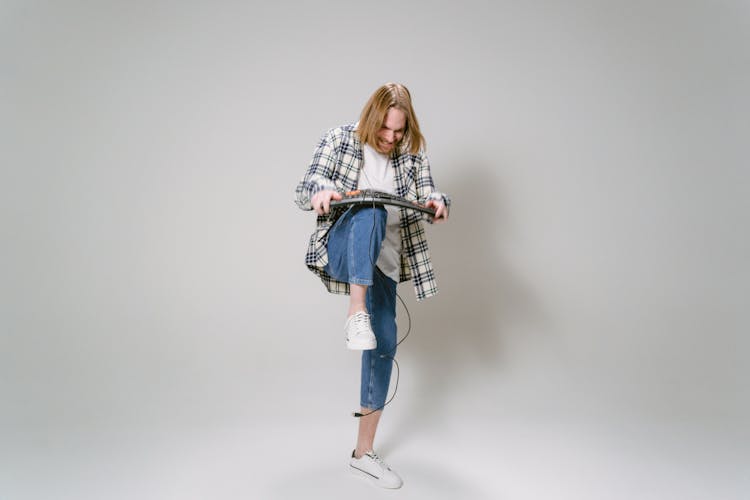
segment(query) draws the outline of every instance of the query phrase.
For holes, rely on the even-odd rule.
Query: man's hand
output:
[[[311,202],[312,207],[318,215],[324,215],[329,213],[330,209],[330,200],[342,200],[342,195],[336,191],[332,190],[323,190],[318,192],[312,197]]]
[[[445,204],[439,201],[435,200],[428,200],[425,204],[426,207],[434,209],[436,212],[432,220],[433,223],[442,223],[448,221],[449,212]]]

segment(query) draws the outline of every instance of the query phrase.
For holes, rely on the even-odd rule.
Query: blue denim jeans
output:
[[[326,272],[337,280],[353,284],[367,285],[366,306],[371,319],[371,325],[377,340],[377,349],[363,351],[361,373],[360,404],[363,408],[374,409],[382,407],[385,403],[390,381],[397,340],[396,313],[396,291],[397,283],[385,275],[375,266],[385,233],[387,213],[383,207],[354,206],[345,212],[335,223],[329,232],[327,248],[329,261],[325,268]]]

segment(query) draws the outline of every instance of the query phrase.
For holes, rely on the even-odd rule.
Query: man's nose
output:
[[[388,142],[393,142],[394,140],[394,132],[392,131],[386,131],[385,137]]]

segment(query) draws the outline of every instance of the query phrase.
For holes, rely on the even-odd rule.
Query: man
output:
[[[396,321],[396,284],[412,279],[418,301],[433,296],[437,290],[422,223],[423,215],[413,210],[395,207],[354,206],[342,213],[330,210],[331,200],[342,200],[342,193],[358,189],[371,189],[390,193],[425,205],[436,212],[430,222],[441,223],[448,219],[450,200],[448,196],[435,190],[429,163],[424,151],[424,141],[412,106],[410,93],[403,84],[389,83],[377,89],[364,106],[358,123],[330,129],[320,141],[305,175],[296,190],[296,203],[302,210],[314,210],[317,214],[317,228],[311,237],[306,257],[307,267],[320,277],[330,292],[350,295],[345,329],[347,348],[363,351],[360,399],[361,409],[357,444],[350,461],[351,470],[372,478],[380,487],[399,488],[403,481],[373,450],[374,437],[386,399],[397,342]]]

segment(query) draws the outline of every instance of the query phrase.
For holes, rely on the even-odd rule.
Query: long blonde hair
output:
[[[377,143],[377,132],[381,129],[389,108],[396,108],[404,112],[406,119],[406,124],[403,137],[394,148],[394,152],[417,154],[426,143],[421,133],[417,119],[412,106],[410,93],[405,86],[397,83],[386,83],[374,92],[362,110],[357,130],[360,140],[373,146]]]

